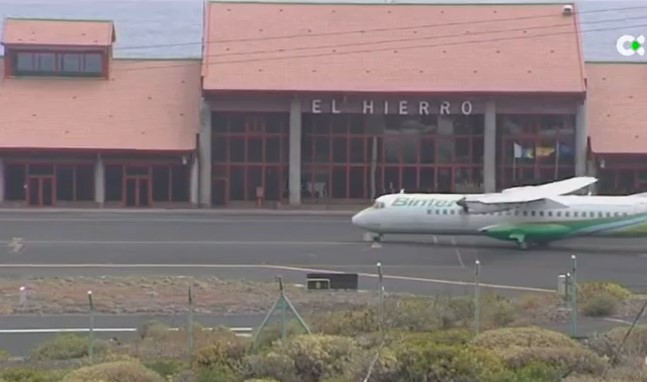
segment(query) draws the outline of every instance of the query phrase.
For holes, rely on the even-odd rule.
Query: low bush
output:
[[[481,333],[472,340],[472,345],[491,351],[504,359],[509,367],[516,370],[532,365],[545,365],[555,370],[560,371],[574,370],[580,373],[586,373],[593,374],[601,372],[605,366],[605,362],[598,356],[590,350],[585,348],[565,335],[557,332],[535,327],[509,328],[492,330]]]
[[[0,372],[0,381],[5,382],[60,382],[67,373],[67,370],[40,370],[21,368],[8,368]]]
[[[41,344],[35,348],[30,357],[33,360],[39,361],[48,360],[67,360],[83,358],[88,356],[88,337],[75,334],[60,334],[52,339]],[[98,357],[102,357],[108,352],[108,346],[107,342],[100,339],[95,339],[94,348],[94,355]]]
[[[193,358],[193,365],[196,367],[217,370],[224,372],[240,372],[244,367],[244,361],[249,349],[248,342],[234,335],[229,335],[230,331],[221,337],[214,337],[209,345],[199,348],[196,352]]]
[[[578,303],[584,304],[592,298],[602,294],[610,296],[620,303],[624,302],[632,296],[632,292],[616,283],[608,282],[583,282],[578,284]]]
[[[95,382],[99,381],[122,382],[166,382],[165,378],[155,372],[136,362],[109,362],[81,368],[71,372],[64,377],[61,382]]]
[[[352,356],[360,350],[352,338],[326,335],[300,335],[288,339],[284,342],[279,340],[267,353],[254,355],[249,358],[250,378],[271,378],[285,382],[312,382],[342,375]]]
[[[156,372],[162,376],[167,379],[172,379],[181,372],[187,369],[188,365],[184,361],[177,359],[168,359],[164,360],[157,360],[149,362],[145,362],[144,366]]]
[[[631,360],[637,358],[641,358],[644,362],[644,357],[647,353],[647,325],[637,325],[627,337],[625,343],[620,350],[620,346],[630,327],[617,327],[601,335],[596,335],[589,339],[589,347],[597,353],[602,356],[612,359],[617,351],[620,351],[618,359],[621,362],[626,359]]]
[[[595,317],[606,317],[614,315],[617,311],[619,303],[617,298],[612,295],[605,292],[601,292],[586,299],[579,307],[581,312],[584,316]]]
[[[413,334],[390,346],[394,353],[396,361],[387,378],[375,381],[381,382],[436,381],[452,380],[461,381],[498,382],[505,381],[510,372],[506,367],[503,359],[497,355],[485,349],[474,347],[466,343],[467,336],[459,332],[453,332],[459,340],[452,344],[451,336],[446,336],[445,341],[436,341],[442,337],[434,333],[427,334],[423,333]]]
[[[7,351],[3,349],[0,349],[0,361],[5,361],[10,359],[11,358],[11,354]]]
[[[140,329],[139,341],[127,349],[130,354],[145,361],[161,359],[184,358],[188,356],[188,340],[189,332],[183,328],[179,330],[170,331],[166,325],[156,322],[149,322]],[[217,328],[213,330],[205,330],[203,326],[197,323],[194,326],[194,331],[193,336],[195,349],[203,348],[214,342],[229,341],[242,342],[249,343],[248,339],[238,337],[230,330],[226,328]]]

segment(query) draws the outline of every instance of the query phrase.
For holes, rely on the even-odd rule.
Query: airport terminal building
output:
[[[205,19],[205,47],[203,63],[203,95],[210,109],[212,174],[211,201],[215,206],[240,201],[254,202],[260,195],[265,201],[287,201],[291,204],[362,201],[381,194],[405,189],[410,192],[490,192],[517,184],[544,182],[586,173],[587,148],[585,74],[577,28],[577,14],[563,12],[560,5],[414,5],[398,6],[330,4],[251,4],[213,3],[209,5]],[[465,21],[500,17],[505,22],[476,24]],[[573,33],[547,34],[548,26],[556,26]],[[331,34],[330,25],[350,25],[341,29],[349,32]],[[254,29],[238,22],[242,18],[253,21]],[[438,27],[428,27],[430,20],[442,20]],[[507,42],[500,43],[504,29]],[[201,149],[209,144],[205,136]],[[266,36],[290,36],[279,39]]]
[[[114,58],[112,47],[117,34],[111,21],[6,19],[2,36],[4,77],[0,83],[0,107],[4,114],[0,131],[0,202],[6,206],[54,206],[195,207],[362,204],[383,193],[400,191],[477,193],[589,174],[600,177],[599,193],[623,193],[647,190],[647,163],[639,119],[626,116],[645,114],[642,84],[647,81],[647,65],[584,63],[576,13],[554,4],[441,5],[303,4],[210,2],[205,5],[203,60],[139,60]]]

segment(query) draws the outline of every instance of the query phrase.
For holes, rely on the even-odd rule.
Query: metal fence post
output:
[[[570,276],[571,284],[571,312],[571,337],[577,337],[577,299],[578,289],[576,275],[576,255],[571,256],[572,263],[571,278]]]
[[[193,302],[191,286],[188,286],[188,303],[187,326],[187,348],[189,358],[191,358],[193,354],[194,344],[194,330],[193,307]]]
[[[91,361],[93,360],[94,346],[94,307],[92,295],[92,290],[87,291],[89,303],[89,316],[90,320],[89,335],[88,354]]]
[[[480,331],[480,273],[480,261],[476,259],[475,264],[475,280],[474,303],[474,330],[477,335]]]

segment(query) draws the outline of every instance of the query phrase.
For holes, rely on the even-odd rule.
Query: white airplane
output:
[[[536,186],[525,186],[506,189],[499,193],[462,195],[458,194],[388,194],[377,198],[372,206],[352,216],[352,224],[366,230],[374,241],[381,241],[384,234],[482,235],[501,240],[514,242],[522,249],[547,245],[554,241],[586,236],[627,237],[647,237],[647,193],[624,196],[589,196],[567,195],[597,182],[595,177],[577,177]]]

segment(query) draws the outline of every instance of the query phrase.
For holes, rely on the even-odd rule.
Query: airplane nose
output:
[[[363,212],[359,212],[352,217],[351,221],[353,225],[362,227],[361,226],[363,225],[365,219],[363,215],[364,215]]]

